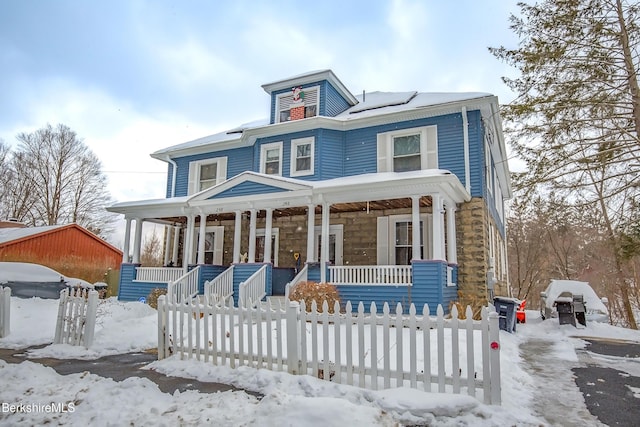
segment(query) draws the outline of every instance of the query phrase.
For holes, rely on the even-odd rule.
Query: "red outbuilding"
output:
[[[46,226],[36,227],[26,227],[18,222],[0,222],[0,261],[23,262],[37,263],[51,268],[69,277],[77,277],[92,282],[104,280],[104,276],[111,270],[119,270],[123,252],[88,230],[76,224]]]

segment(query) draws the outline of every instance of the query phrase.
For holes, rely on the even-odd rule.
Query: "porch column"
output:
[[[131,218],[125,218],[126,221],[125,232],[123,248],[123,257],[122,262],[124,263],[128,263],[129,261],[130,239],[131,229]]]
[[[257,209],[250,209],[250,226],[248,252],[248,263],[255,263],[256,236],[256,231]]]
[[[166,224],[165,229],[165,239],[164,258],[163,262],[164,266],[168,266],[170,258],[171,240],[171,235],[172,227]]]
[[[264,251],[263,262],[267,263],[271,262],[271,257],[272,249],[271,245],[272,237],[271,239],[272,229],[272,208],[266,208],[265,231],[265,244]]]
[[[412,260],[419,260],[422,258],[420,249],[421,245],[420,218],[420,196],[411,196],[412,202]]]
[[[326,271],[326,267],[329,257],[329,236],[330,214],[330,205],[327,203],[322,203],[322,216],[321,239],[321,251],[320,260],[321,282],[323,283],[327,282]]]
[[[240,255],[241,237],[242,215],[241,211],[237,210],[235,213],[234,239],[233,256],[233,263],[236,264],[240,262]]]
[[[309,203],[308,208],[308,219],[307,242],[307,262],[316,262],[315,249],[314,245],[315,237],[315,205]]]
[[[200,225],[199,232],[198,249],[197,264],[204,264],[205,260],[204,251],[205,253],[206,219],[207,215],[202,213],[200,215]]]
[[[433,254],[432,259],[437,260],[444,260],[443,245],[444,240],[443,237],[443,231],[442,200],[440,194],[436,193],[432,195],[432,240]]]
[[[134,238],[133,259],[133,263],[140,263],[141,242],[142,238],[142,230],[143,220],[139,218],[136,218],[136,226]]]
[[[175,268],[177,266],[179,249],[179,244],[181,227],[177,225],[175,227],[174,225],[173,242],[173,249],[172,258],[171,260]]]
[[[445,204],[446,217],[447,231],[447,260],[449,264],[457,264],[457,243],[455,222],[455,218],[456,204],[448,199]]]
[[[183,250],[183,268],[186,273],[188,265],[193,263],[193,247],[194,243],[195,223],[195,215],[187,215],[187,225],[185,242]]]

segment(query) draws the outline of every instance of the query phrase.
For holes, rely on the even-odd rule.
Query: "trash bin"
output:
[[[573,295],[573,304],[574,314],[577,321],[580,325],[586,326],[586,304],[583,295]]]
[[[518,300],[506,297],[494,297],[494,306],[499,317],[499,328],[510,333],[515,332],[516,328],[516,309],[518,305]]]
[[[570,324],[576,327],[576,318],[574,312],[574,307],[573,294],[566,292],[562,292],[554,302],[555,307],[556,306],[559,322],[560,325],[566,324]]]

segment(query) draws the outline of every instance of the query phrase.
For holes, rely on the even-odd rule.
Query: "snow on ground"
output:
[[[31,361],[11,364],[0,362],[0,417],[0,424],[21,425],[38,425],[49,423],[72,425],[194,425],[245,426],[258,424],[268,426],[303,425],[307,426],[436,425],[448,426],[547,425],[551,421],[541,418],[540,402],[545,390],[562,390],[563,395],[568,394],[568,407],[575,408],[575,417],[588,417],[583,400],[571,378],[568,364],[577,361],[576,348],[584,348],[584,342],[575,336],[606,337],[640,341],[640,332],[591,322],[586,328],[578,329],[568,325],[559,326],[557,320],[541,321],[535,312],[530,311],[528,323],[517,327],[517,333],[511,334],[501,331],[502,406],[485,405],[470,396],[430,393],[407,388],[373,391],[328,382],[309,376],[297,376],[245,367],[235,369],[192,360],[182,361],[175,357],[152,363],[147,368],[170,375],[224,383],[261,394],[263,398],[240,391],[206,394],[193,391],[164,393],[150,380],[136,377],[119,382],[88,373],[61,376],[52,369]],[[100,302],[94,344],[89,350],[68,345],[52,345],[58,300],[11,298],[11,334],[0,340],[0,348],[22,348],[44,344],[42,349],[30,350],[29,357],[80,358],[91,359],[106,355],[145,350],[156,346],[156,311],[138,302],[119,302],[114,298]],[[543,378],[536,364],[555,363],[548,360],[558,361],[559,371]],[[545,347],[543,352],[537,347],[541,342]]]

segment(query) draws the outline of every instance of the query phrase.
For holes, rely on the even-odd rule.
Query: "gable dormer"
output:
[[[307,73],[270,83],[261,86],[271,97],[270,124],[278,123],[318,116],[333,117],[358,103],[357,100],[331,70],[322,70]]]

